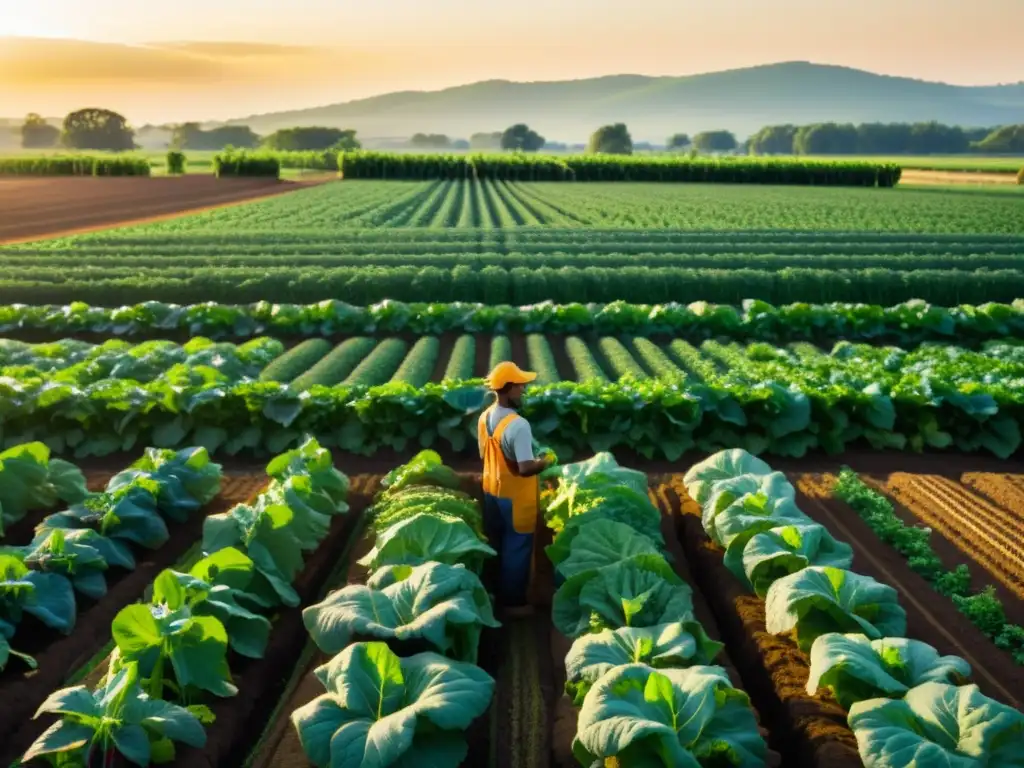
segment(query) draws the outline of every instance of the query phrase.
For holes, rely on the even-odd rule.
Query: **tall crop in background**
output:
[[[166,158],[166,168],[168,175],[180,175],[185,173],[186,167],[186,156],[181,152],[172,150],[167,153]]]

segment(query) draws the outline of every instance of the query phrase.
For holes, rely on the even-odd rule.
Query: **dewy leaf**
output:
[[[676,574],[662,556],[647,556],[637,557],[595,570],[587,571],[566,581],[555,594],[552,610],[553,623],[560,632],[569,637],[576,637],[593,629],[610,628],[615,629],[625,626],[647,627],[671,622],[693,620],[692,590]]]
[[[308,759],[319,768],[359,765],[363,768],[422,765],[434,768],[458,768],[468,752],[462,733],[485,711],[493,695],[494,680],[475,665],[451,660],[430,652],[403,659],[393,654],[384,643],[359,643],[351,645],[315,672],[328,692],[293,712],[291,718]]]
[[[684,484],[690,497],[700,505],[704,505],[710,496],[713,485],[719,481],[747,474],[764,475],[771,473],[771,468],[763,461],[742,449],[731,449],[718,452],[691,467],[684,477]]]
[[[452,564],[463,563],[472,570],[479,571],[485,558],[496,554],[492,548],[483,542],[463,520],[452,518],[442,519],[430,514],[421,513],[398,523],[377,536],[375,546],[368,554],[358,561],[360,565],[373,569],[386,565],[418,565],[431,561]]]
[[[976,685],[955,686],[936,682],[926,682],[912,689],[900,700],[875,698],[856,703],[851,707],[848,722],[856,737],[861,758],[866,768],[888,768],[892,766],[928,766],[1021,768],[1024,764],[1024,715],[1014,709],[983,695]]]
[[[848,710],[857,702],[880,697],[900,698],[910,689],[926,682],[936,682],[958,684],[965,682],[971,671],[970,664],[957,656],[940,656],[932,646],[916,640],[893,637],[871,640],[863,635],[830,633],[817,638],[810,649],[811,664],[807,690],[809,695],[814,695],[821,687],[830,689],[842,707]]]
[[[609,758],[618,758],[620,764],[670,768],[698,768],[702,765],[725,765],[749,768],[765,766],[767,758],[767,747],[761,736],[747,695],[732,687],[724,670],[714,666],[656,670],[644,664],[627,664],[615,667],[597,681],[587,695],[580,711],[573,753],[582,766],[600,763]]]
[[[564,578],[570,578],[586,571],[599,568],[640,555],[662,555],[653,541],[638,533],[628,525],[608,520],[598,519],[581,530],[571,543],[568,557],[555,565],[557,570]]]
[[[773,635],[795,630],[799,647],[806,652],[817,637],[832,632],[861,633],[872,639],[888,636],[900,637],[906,632],[906,613],[899,604],[897,591],[868,577],[836,568],[812,566],[775,581],[769,589],[766,598],[766,629]]]
[[[755,534],[744,542],[744,538],[734,538],[727,550],[724,561],[727,567],[750,589],[758,596],[763,598],[772,584],[778,579],[811,565],[824,566],[846,569],[852,564],[853,550],[849,545],[836,541],[823,526],[816,524],[799,524],[783,526]]]
[[[566,677],[566,691],[573,699],[576,706],[582,705],[584,697],[598,679],[613,668],[624,664],[643,663],[655,668],[677,668],[711,664],[724,646],[708,638],[700,623],[694,622],[676,622],[648,627],[624,627],[614,630],[605,629],[595,634],[585,634],[576,639],[565,659]]]
[[[435,562],[429,562],[406,571],[406,566],[387,567],[374,574],[368,585],[350,585],[329,594],[325,600],[303,610],[303,620],[311,637],[321,650],[330,654],[339,653],[356,636],[402,641],[418,638],[424,639],[440,652],[461,660],[475,662],[481,628],[500,626],[494,619],[488,594],[477,576],[462,565],[453,566]]]

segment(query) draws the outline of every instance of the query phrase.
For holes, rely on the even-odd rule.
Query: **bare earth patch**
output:
[[[929,184],[946,185],[955,184],[976,185],[999,184],[1016,184],[1016,175],[1011,173],[940,171],[903,169],[900,184]]]
[[[188,175],[175,178],[100,178],[84,177],[28,178],[24,177],[0,178],[0,245],[83,233],[111,227],[145,223],[281,194],[324,182],[325,176],[301,181],[279,181],[271,179],[219,179],[211,175]]]

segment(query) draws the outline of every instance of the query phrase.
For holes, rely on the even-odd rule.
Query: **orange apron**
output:
[[[483,491],[493,496],[511,501],[513,510],[513,527],[516,532],[522,534],[531,534],[535,532],[538,517],[539,503],[539,480],[538,476],[528,477],[521,477],[509,463],[501,448],[501,437],[508,426],[520,417],[514,413],[507,416],[497,425],[492,434],[488,434],[487,426],[488,416],[495,406],[491,406],[480,421],[478,438],[483,450]]]

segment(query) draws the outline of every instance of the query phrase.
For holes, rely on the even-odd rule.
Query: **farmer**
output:
[[[539,481],[537,475],[553,463],[552,458],[535,458],[531,427],[527,420],[518,414],[525,385],[537,378],[535,373],[523,371],[511,362],[501,362],[488,376],[488,386],[496,395],[496,402],[481,415],[478,427],[479,450],[483,463],[484,519],[485,532],[491,545],[498,552],[498,597],[510,616],[529,615],[532,607],[527,604],[527,591],[531,574],[534,534],[537,523],[539,500]]]

